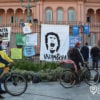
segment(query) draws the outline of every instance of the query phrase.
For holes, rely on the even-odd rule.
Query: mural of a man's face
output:
[[[46,44],[46,46],[48,50],[52,53],[55,53],[53,52],[58,51],[60,44],[59,38],[58,35],[52,32],[51,32],[47,34],[45,38],[46,42],[45,40]]]

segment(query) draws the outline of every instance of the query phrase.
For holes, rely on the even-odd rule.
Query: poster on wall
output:
[[[70,48],[74,47],[76,42],[77,42],[81,43],[82,41],[82,40],[81,36],[71,36],[70,34],[69,39],[69,46]]]
[[[22,48],[11,48],[11,58],[14,59],[22,59]]]
[[[49,61],[58,61],[67,59],[67,54],[69,47],[69,26],[67,25],[56,25],[42,24],[41,27],[41,41],[40,56],[40,60]]]
[[[32,24],[30,23],[21,23],[22,29],[23,27],[23,32],[24,34],[31,33],[32,32],[31,28]]]
[[[37,45],[37,33],[29,34],[26,35],[17,33],[16,36],[16,45],[23,45],[30,46]]]
[[[24,40],[25,41],[25,45],[30,46],[37,45],[37,33],[33,33],[35,34],[31,34],[25,35]]]
[[[79,35],[79,26],[75,25],[72,27],[72,32],[74,36]]]
[[[3,41],[10,41],[11,28],[12,27],[0,27],[0,33],[3,37]]]
[[[89,35],[90,33],[89,25],[85,25],[84,24],[83,29],[84,34]]]
[[[17,46],[21,45],[19,46],[25,45],[25,43],[23,39],[24,38],[24,34],[16,33],[16,44]]]
[[[27,57],[31,57],[35,55],[35,51],[33,46],[24,46],[24,56]]]

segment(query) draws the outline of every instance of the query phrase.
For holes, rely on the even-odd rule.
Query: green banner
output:
[[[16,45],[21,45],[19,46],[24,45],[25,45],[24,38],[24,34],[21,34],[17,33],[16,36]]]
[[[11,58],[14,59],[22,59],[22,48],[18,49],[20,48],[11,48]]]

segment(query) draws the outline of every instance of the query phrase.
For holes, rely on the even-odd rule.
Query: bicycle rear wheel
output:
[[[18,96],[22,94],[26,91],[27,87],[27,82],[25,78],[22,76],[24,75],[18,74],[13,73],[7,77],[6,78],[4,82],[4,87],[8,94],[12,95],[13,96]]]
[[[96,85],[99,81],[99,72],[98,71],[93,69],[90,69],[86,72],[85,76],[85,80],[88,85]]]
[[[75,74],[72,72],[70,71],[72,70],[67,70],[63,71],[63,72],[60,77],[60,84],[65,88],[69,88],[73,87],[76,82],[75,78]]]

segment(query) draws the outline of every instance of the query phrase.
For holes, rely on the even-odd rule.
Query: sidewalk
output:
[[[36,84],[29,84],[27,91],[22,95],[17,97],[14,97],[7,94],[4,95],[5,99],[3,100],[100,100],[100,94],[97,94],[97,93],[93,95],[90,91],[89,88],[89,87],[86,83],[82,82],[79,87],[78,85],[77,87],[77,85],[72,88],[68,89],[63,88],[59,83],[60,82],[48,82],[42,83],[43,82]],[[100,84],[97,86],[100,87]]]

